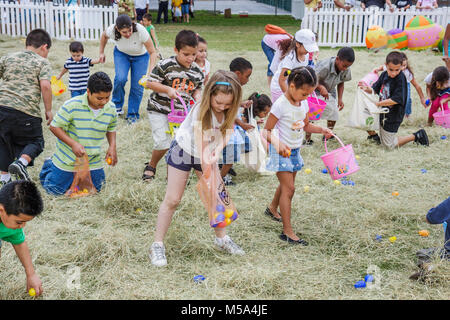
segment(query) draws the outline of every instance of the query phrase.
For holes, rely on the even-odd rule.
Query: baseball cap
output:
[[[298,42],[302,43],[306,51],[310,52],[314,52],[319,51],[318,45],[317,45],[316,41],[316,37],[314,33],[311,30],[307,29],[302,29],[298,31],[297,31],[295,35],[295,40]]]

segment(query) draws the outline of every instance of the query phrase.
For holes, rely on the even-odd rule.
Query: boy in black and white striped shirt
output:
[[[100,59],[93,60],[89,58],[83,56],[84,50],[82,43],[76,41],[69,44],[69,49],[72,56],[68,59],[67,59],[62,70],[60,74],[57,78],[58,80],[69,70],[69,89],[71,92],[71,97],[82,95],[86,93],[87,86],[87,82],[90,74],[89,68],[96,64],[100,63]]]

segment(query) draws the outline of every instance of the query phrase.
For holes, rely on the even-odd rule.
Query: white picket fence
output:
[[[57,6],[48,1],[43,3],[20,5],[13,3],[8,3],[0,2],[0,34],[15,37],[25,37],[32,30],[36,28],[41,28],[46,30],[50,34],[52,38],[62,40],[72,39],[81,40],[96,40],[100,39],[102,32],[110,25],[114,23],[118,15],[118,9],[116,5],[108,7],[98,6]]]
[[[406,11],[401,11],[397,10],[393,12],[387,10],[375,9],[371,8],[364,11],[360,8],[354,8],[349,11],[341,9],[321,9],[315,12],[309,9],[305,9],[305,14],[301,24],[301,28],[307,28],[317,33],[319,46],[324,46],[337,47],[341,46],[364,47],[367,30],[371,25],[378,25],[387,31],[396,28],[403,29],[407,22],[415,16],[420,15],[426,16],[439,25],[446,27],[450,17],[450,7],[442,7],[428,11],[422,11],[412,8]]]

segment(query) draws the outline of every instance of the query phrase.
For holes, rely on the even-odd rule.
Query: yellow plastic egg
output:
[[[224,213],[225,217],[227,218],[231,218],[233,215],[234,211],[230,209],[226,209]]]
[[[341,183],[341,181],[339,180],[334,180],[334,184],[336,185],[340,185]]]
[[[393,243],[397,240],[396,236],[393,236],[389,238],[389,240],[392,244]]]
[[[226,223],[226,227],[227,226],[233,221],[229,218],[227,218],[223,221]]]
[[[306,174],[308,174],[312,173],[312,170],[310,168],[306,168],[305,171]]]
[[[30,296],[33,297],[36,295],[36,292],[34,288],[30,288],[28,293],[29,293]]]
[[[429,235],[429,231],[427,230],[421,230],[418,232],[420,236],[424,237],[428,237]]]
[[[304,192],[309,192],[310,188],[309,186],[304,186]]]
[[[361,158],[359,157],[361,156],[357,155],[355,156],[356,160],[359,160]]]

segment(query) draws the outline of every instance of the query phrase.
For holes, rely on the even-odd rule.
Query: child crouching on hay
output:
[[[297,172],[303,167],[303,160],[300,154],[300,148],[302,144],[304,132],[323,134],[327,139],[333,135],[330,129],[317,126],[310,123],[307,114],[309,109],[306,98],[316,89],[318,82],[316,74],[311,67],[300,67],[288,72],[287,89],[283,95],[276,100],[271,109],[263,134],[266,140],[270,142],[269,159],[266,169],[270,171],[275,171],[280,184],[276,190],[274,197],[271,203],[266,209],[265,213],[273,219],[283,223],[283,231],[279,238],[291,244],[309,245],[307,241],[301,239],[294,233],[291,223],[291,211],[292,201],[295,190],[295,180]],[[278,138],[272,132],[273,128],[277,130]],[[279,206],[281,214],[277,212]]]
[[[444,108],[444,110],[448,110],[448,103],[450,96],[450,72],[446,67],[442,66],[436,68],[431,75],[431,77],[427,77],[424,82],[427,82],[429,94],[431,102],[431,106],[429,111],[428,122],[428,126],[432,126],[434,119],[433,114],[438,111],[439,108]]]
[[[173,214],[181,200],[191,170],[194,169],[199,179],[205,166],[216,163],[233,131],[233,127],[240,104],[242,95],[242,89],[237,77],[234,73],[225,71],[218,71],[211,76],[203,91],[201,101],[195,105],[177,131],[175,138],[172,142],[166,158],[168,169],[167,188],[165,197],[159,209],[154,240],[150,248],[152,265],[164,267],[167,263],[163,241],[171,222]],[[230,237],[226,235],[225,228],[215,228],[216,237],[214,242],[217,248],[231,254],[241,255],[245,253]],[[204,150],[213,150],[212,157],[208,156]],[[207,134],[212,132],[215,137]]]
[[[33,288],[36,295],[41,295],[43,291],[42,287],[42,283],[39,277],[35,272],[32,261],[23,230],[26,224],[43,211],[43,202],[39,191],[33,182],[21,180],[19,181],[10,182],[0,189],[0,257],[1,253],[2,240],[12,244],[17,256],[24,267],[26,275],[27,291]]]
[[[45,161],[40,174],[41,184],[48,193],[56,195],[62,195],[69,189],[74,179],[76,157],[88,156],[90,173],[94,187],[99,191],[105,181],[105,174],[103,168],[103,161],[101,157],[101,145],[106,135],[109,145],[105,159],[109,164],[113,165],[117,164],[116,137],[117,116],[115,106],[110,101],[113,86],[109,76],[103,72],[96,72],[89,78],[87,86],[87,93],[81,96],[77,96],[65,102],[63,106],[59,109],[50,126],[50,131],[57,137],[56,150],[52,158]]]

